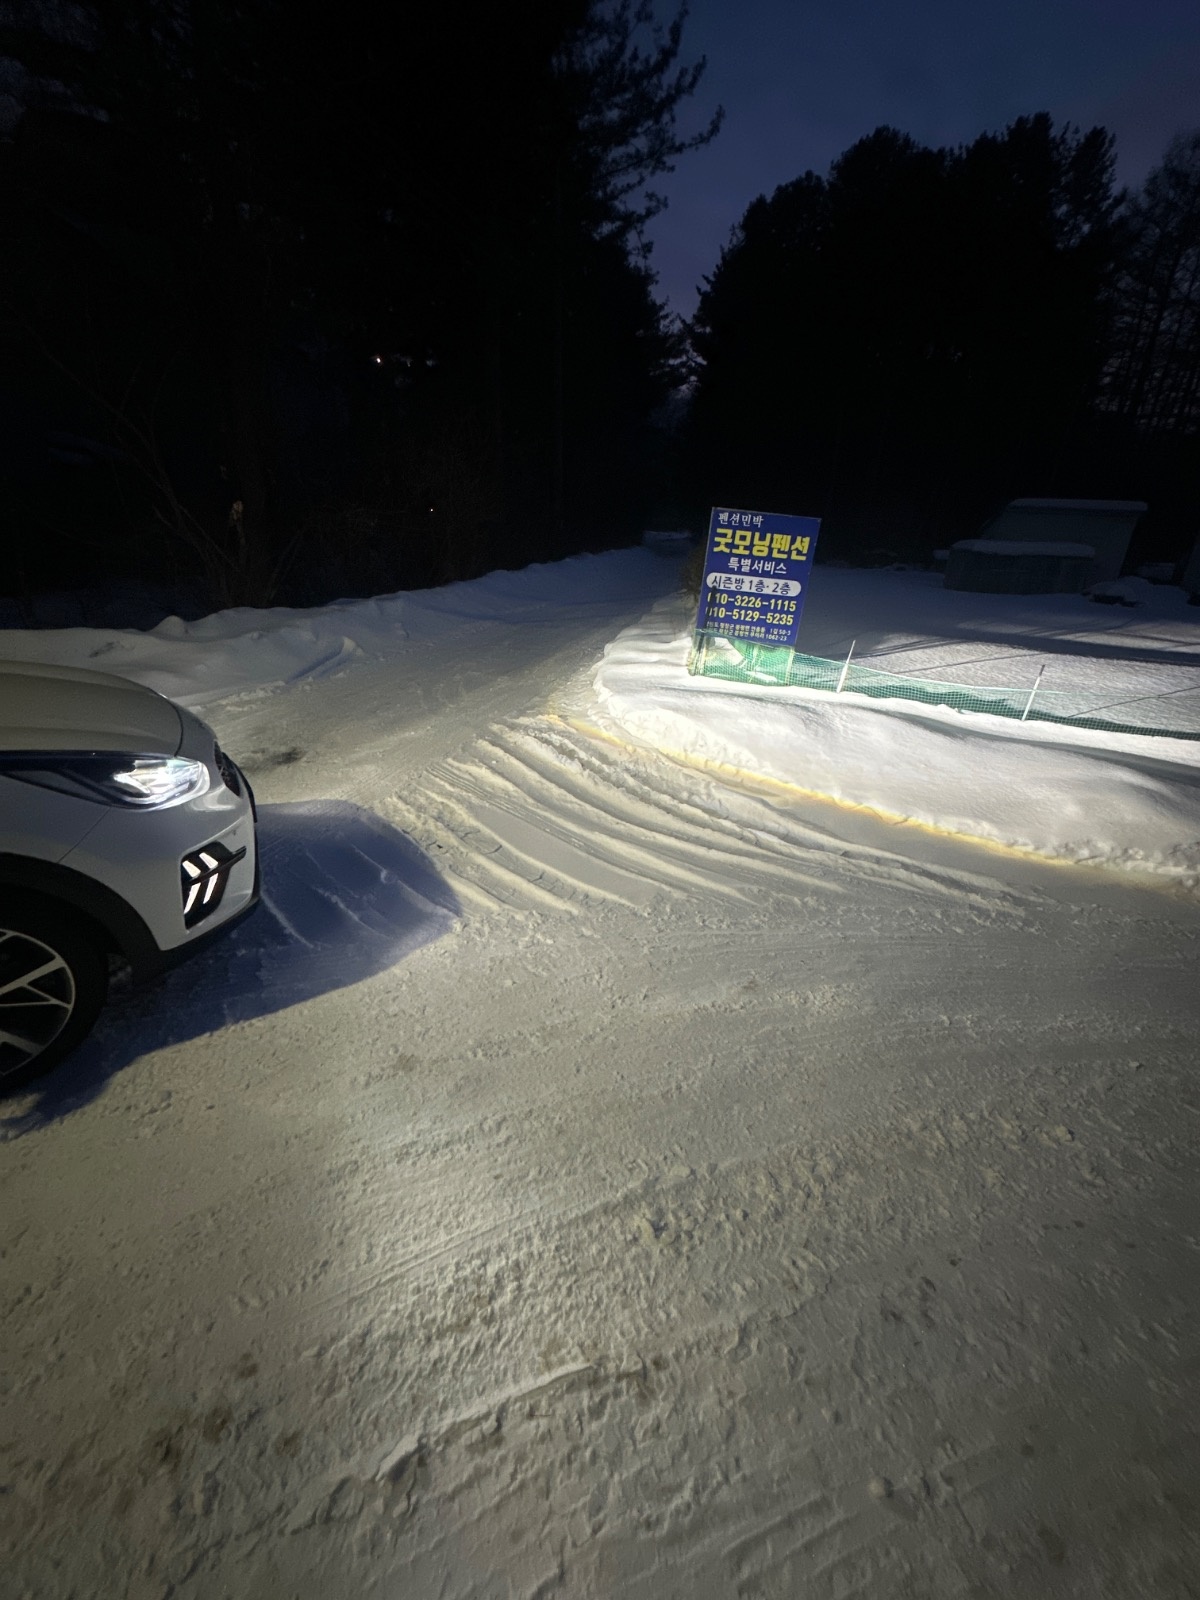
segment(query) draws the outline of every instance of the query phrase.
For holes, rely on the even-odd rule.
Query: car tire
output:
[[[0,1095],[9,1093],[50,1070],[79,1045],[91,1029],[107,997],[108,956],[99,939],[81,925],[79,914],[31,897],[11,896],[0,890]]]

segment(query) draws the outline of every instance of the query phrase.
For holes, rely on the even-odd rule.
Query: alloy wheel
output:
[[[74,974],[64,955],[26,931],[0,928],[0,1079],[29,1067],[58,1038],[70,1021],[76,1005],[77,993]]]

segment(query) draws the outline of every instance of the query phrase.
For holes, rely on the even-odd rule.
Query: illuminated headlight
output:
[[[206,765],[190,758],[120,754],[73,754],[18,753],[0,757],[0,772],[25,782],[103,804],[140,808],[164,807],[197,797],[207,791],[211,779]]]
[[[113,781],[124,788],[136,804],[165,805],[192,798],[204,792],[208,786],[208,771],[202,763],[189,758],[173,757],[169,758],[139,758],[123,770],[112,772]]]

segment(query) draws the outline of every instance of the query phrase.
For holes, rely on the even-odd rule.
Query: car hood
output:
[[[180,714],[169,700],[144,686],[108,673],[36,663],[0,661],[0,751],[116,751],[152,755],[175,755],[180,747],[183,732]]]

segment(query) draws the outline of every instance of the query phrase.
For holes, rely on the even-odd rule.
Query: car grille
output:
[[[222,901],[232,869],[247,853],[245,846],[234,853],[218,840],[186,855],[181,862],[181,889],[185,927],[190,929],[215,913]]]
[[[214,745],[214,757],[215,763],[226,786],[236,795],[240,796],[242,792],[242,784],[238,768],[221,749],[218,745]]]

